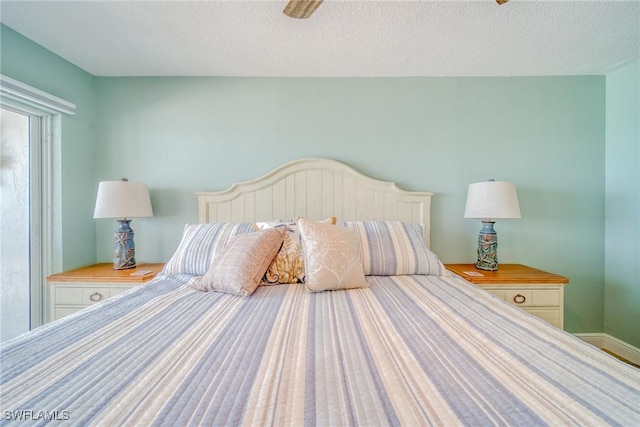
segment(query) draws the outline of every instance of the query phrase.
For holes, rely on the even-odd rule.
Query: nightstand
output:
[[[59,319],[94,304],[147,282],[154,278],[164,267],[164,263],[138,263],[136,268],[123,270],[113,270],[113,263],[101,263],[52,275],[47,278],[49,286],[49,310],[46,317],[48,322]]]
[[[559,328],[563,330],[564,322],[564,286],[570,281],[565,277],[519,264],[500,264],[498,271],[487,271],[478,269],[472,264],[446,264],[446,268],[466,280],[501,298],[511,304],[517,306]]]

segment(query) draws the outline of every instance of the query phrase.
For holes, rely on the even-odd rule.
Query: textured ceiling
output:
[[[258,1],[13,1],[1,0],[0,20],[6,25],[92,74],[102,76],[504,76],[605,74],[618,66],[640,59],[640,1],[539,1],[513,0],[499,7],[493,0],[457,1],[352,1],[326,0],[308,20],[295,20],[281,13],[287,1],[274,0]]]

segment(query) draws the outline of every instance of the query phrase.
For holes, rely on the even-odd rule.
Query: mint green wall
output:
[[[8,27],[0,25],[0,73],[76,104],[78,113],[74,116],[62,115],[61,126],[62,130],[61,145],[53,147],[56,171],[62,169],[62,178],[55,183],[54,204],[54,211],[60,213],[54,219],[56,229],[61,230],[62,236],[61,243],[54,248],[55,254],[54,270],[59,270],[82,266],[95,262],[95,223],[92,218],[94,198],[94,117],[95,101],[93,85],[93,76],[22,36]]]
[[[322,156],[344,161],[364,173],[383,180],[394,180],[404,189],[434,191],[432,247],[445,262],[473,262],[479,221],[463,219],[467,184],[492,178],[516,182],[524,218],[497,222],[501,262],[520,262],[568,276],[572,283],[566,288],[566,329],[573,332],[601,332],[603,328],[604,230],[605,77],[584,77],[478,78],[370,78],[352,79],[292,78],[95,78],[97,126],[95,187],[100,180],[127,178],[149,184],[156,217],[133,220],[138,260],[166,261],[177,246],[184,222],[197,222],[196,191],[227,189],[232,183],[257,177],[285,162],[302,157]],[[97,230],[98,260],[109,261],[112,254],[113,221],[99,220]]]
[[[604,323],[605,225],[605,83],[605,77],[457,78],[270,79],[262,78],[113,78],[94,77],[2,25],[2,73],[78,104],[77,116],[63,116],[63,137],[59,155],[62,169],[61,191],[64,269],[111,259],[114,221],[91,219],[98,181],[123,177],[149,183],[156,217],[133,220],[139,260],[166,261],[178,244],[183,223],[197,221],[196,191],[225,189],[234,182],[254,178],[291,159],[320,156],[342,160],[364,173],[385,180],[394,180],[404,189],[434,191],[432,247],[445,262],[473,262],[479,221],[462,219],[467,184],[491,178],[515,181],[518,187],[523,219],[498,221],[501,263],[520,262],[568,276],[572,280],[566,291],[566,329],[572,332],[602,332]]]
[[[605,248],[605,306],[604,329],[606,333],[640,348],[640,61],[607,75],[606,82],[606,207],[605,225],[606,229]]]

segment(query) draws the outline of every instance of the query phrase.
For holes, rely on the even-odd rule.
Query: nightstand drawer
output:
[[[52,316],[50,320],[56,320],[81,310],[95,304],[100,303],[112,297],[140,285],[134,284],[111,284],[112,287],[106,287],[105,284],[76,283],[72,284],[66,283],[51,283],[52,301],[52,306],[51,310]]]
[[[527,312],[540,318],[555,326],[562,325],[561,310],[558,308],[555,309],[526,309]]]
[[[526,289],[513,289],[511,290],[505,290],[504,300],[514,305],[529,307],[533,306],[538,307],[557,307],[560,303],[560,291],[557,289],[532,290]]]
[[[83,305],[83,288],[71,288],[55,287],[54,290],[54,304],[77,305]]]
[[[497,296],[507,302],[513,305],[525,307],[558,307],[562,300],[561,289],[538,289],[516,288],[505,289],[498,287],[491,287],[485,286],[485,290]]]
[[[88,286],[84,283],[84,287],[74,286],[56,286],[54,293],[55,305],[91,305],[105,300],[120,293],[124,292],[133,286],[122,286],[115,288]]]
[[[79,311],[86,307],[77,307],[75,308],[56,308],[52,320],[56,320],[64,317]]]

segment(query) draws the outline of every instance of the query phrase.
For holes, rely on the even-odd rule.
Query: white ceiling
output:
[[[2,1],[0,5],[0,21],[6,25],[92,74],[103,76],[502,76],[606,74],[617,67],[640,58],[640,1],[556,1],[513,0],[499,7],[494,0],[455,1],[352,1],[326,0],[308,20],[296,20],[283,15],[286,0],[240,1]]]

